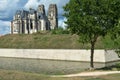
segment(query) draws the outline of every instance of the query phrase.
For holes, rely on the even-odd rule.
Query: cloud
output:
[[[10,27],[10,22],[8,21],[4,21],[0,20],[0,34],[4,35],[5,34],[9,34],[10,32],[10,28],[9,25]]]
[[[13,15],[14,14],[16,10],[21,8],[25,5],[26,1],[27,0],[0,0],[0,19],[3,20],[8,20],[12,19]],[[23,5],[23,3],[24,3],[24,4]]]
[[[59,26],[59,27],[63,27],[65,30],[67,25],[63,22],[67,20],[66,18],[61,18],[61,20],[60,18],[58,22]]]
[[[12,12],[12,11],[10,10],[14,9],[12,7],[13,5],[17,6],[15,5],[16,1],[17,0],[13,1],[10,5],[9,2],[11,0],[1,0],[0,3],[0,19],[4,19],[9,17],[9,15],[8,14]],[[11,11],[11,12],[10,12],[10,11]]]
[[[28,10],[30,8],[35,8],[33,9],[37,8],[39,1],[37,0],[27,0],[29,1],[25,4],[24,8]]]

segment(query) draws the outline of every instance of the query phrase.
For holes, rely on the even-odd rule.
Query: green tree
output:
[[[94,52],[95,44],[97,40],[100,36],[104,36],[108,33],[112,31],[117,28],[116,25],[118,25],[118,21],[120,17],[120,0],[70,0],[69,3],[68,3],[63,7],[65,12],[64,15],[67,19],[67,21],[65,22],[67,25],[67,26],[71,33],[76,34],[80,36],[80,41],[84,43],[88,42],[89,43],[91,44],[91,53],[90,60],[91,60],[90,64],[90,68],[93,69],[94,67],[94,63],[93,65],[94,59]]]

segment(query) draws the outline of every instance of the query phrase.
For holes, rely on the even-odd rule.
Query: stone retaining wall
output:
[[[20,58],[26,58],[41,59],[45,59],[56,60],[60,60],[75,61],[84,61],[89,62],[90,60],[90,50],[79,50],[75,49],[77,50],[69,49],[0,49],[0,57],[5,57]],[[107,62],[116,61],[120,60],[120,59],[116,53],[112,50],[95,50],[94,58],[94,62]]]

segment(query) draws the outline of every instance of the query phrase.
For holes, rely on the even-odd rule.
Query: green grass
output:
[[[13,35],[7,35],[0,37],[0,48],[9,48],[28,49],[28,48],[31,49],[88,49],[90,48],[90,44],[83,44],[78,42],[79,37],[77,35],[65,34],[53,34],[49,32],[44,32],[44,33],[28,34],[30,35],[25,34]],[[106,38],[99,37],[99,38],[95,46],[96,49],[111,49],[115,48],[113,40],[108,36],[104,37]]]
[[[83,44],[78,42],[79,37],[77,35],[63,34],[54,34],[46,33],[40,34],[42,33],[36,33],[38,34],[34,34],[26,35],[28,34],[12,35],[7,35],[0,37],[0,48],[9,48],[28,49],[28,48],[32,49],[36,48],[34,49],[82,49],[86,48],[86,49],[90,48],[90,44]],[[98,49],[104,48],[103,42],[99,39],[98,38],[98,42],[96,44],[96,48],[100,48]]]
[[[29,48],[32,49],[30,48],[41,49],[78,49],[84,47],[81,43],[78,42],[78,37],[77,35],[63,34],[62,35],[60,34],[61,35],[55,34],[57,35],[51,34],[46,34],[48,35],[44,34],[32,34],[28,35],[23,34],[19,35],[7,35],[0,38],[0,48],[25,48],[25,49]]]
[[[68,78],[56,77],[50,77],[50,75],[46,75],[33,73],[28,73],[19,71],[5,70],[0,69],[0,80],[120,80],[120,74],[115,74],[102,76],[90,77],[72,77]]]
[[[87,77],[83,79],[87,80],[120,80],[120,74],[113,74],[109,75],[102,76],[92,77]]]
[[[85,80],[81,78],[60,78],[50,77],[49,75],[45,75],[33,73],[28,73],[17,71],[4,70],[0,70],[0,80]]]

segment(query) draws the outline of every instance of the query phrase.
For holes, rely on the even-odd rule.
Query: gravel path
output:
[[[55,75],[51,77],[71,77],[84,76],[99,76],[111,74],[115,74],[120,73],[120,71],[97,71],[93,72],[84,72],[76,74],[63,75]]]

